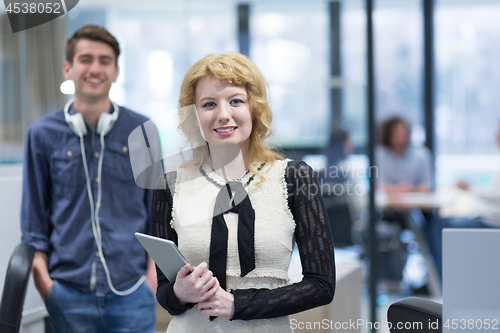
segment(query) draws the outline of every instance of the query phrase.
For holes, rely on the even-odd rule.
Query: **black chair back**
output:
[[[391,333],[403,332],[408,333],[442,333],[442,304],[425,299],[416,297],[410,297],[398,301],[390,305],[388,309],[388,321]]]
[[[19,244],[15,249],[11,257],[8,265],[0,307],[0,333],[18,333],[20,328],[21,317],[29,279],[32,261],[35,251],[33,246],[25,244]]]

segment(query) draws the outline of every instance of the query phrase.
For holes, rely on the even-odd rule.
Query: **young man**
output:
[[[56,332],[154,332],[156,300],[152,291],[156,289],[156,276],[154,264],[134,236],[135,232],[150,233],[149,215],[153,191],[142,189],[135,184],[128,151],[128,135],[148,119],[125,108],[116,106],[109,98],[109,91],[119,72],[117,64],[120,48],[115,38],[102,27],[87,25],[75,32],[66,44],[66,60],[63,66],[64,76],[75,83],[75,97],[63,109],[45,116],[33,123],[27,133],[25,152],[21,216],[22,242],[35,245],[36,251],[32,266],[35,284],[46,306],[52,328]],[[145,275],[147,283],[142,283]]]

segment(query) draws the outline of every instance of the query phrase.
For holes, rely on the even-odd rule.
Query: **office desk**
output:
[[[441,208],[453,204],[457,197],[455,193],[437,193],[415,192],[406,192],[404,193],[380,194],[376,197],[377,207],[381,209],[393,209],[403,213],[405,223],[408,229],[412,230],[419,245],[419,251],[424,257],[427,269],[428,281],[428,289],[431,297],[441,297],[441,280],[438,273],[435,261],[431,253],[425,236],[423,230],[425,219],[423,212]]]
[[[348,263],[340,263],[336,264],[336,287],[334,299],[330,304],[316,308],[292,315],[292,327],[295,333],[306,332],[310,333],[317,332],[327,333],[325,332],[360,333],[361,327],[352,328],[347,325],[351,322],[355,322],[361,318],[362,270],[360,262],[350,262]],[[312,328],[316,323],[316,328],[308,329],[308,323]]]
[[[382,209],[391,208],[405,210],[416,208],[420,209],[424,211],[428,210],[437,209],[453,204],[456,200],[457,196],[456,193],[439,193],[417,192],[406,192],[404,193],[391,193],[393,194],[378,193],[376,197],[376,203],[377,207]]]

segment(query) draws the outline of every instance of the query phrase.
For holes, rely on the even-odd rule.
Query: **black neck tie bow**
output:
[[[254,236],[255,220],[255,213],[248,195],[243,186],[240,182],[230,181],[222,187],[217,196],[214,210],[211,233],[209,264],[210,269],[219,281],[221,288],[226,289],[227,250],[228,246],[228,229],[224,218],[224,214],[231,212],[238,214],[238,224],[237,237],[241,276],[243,277],[255,268]]]

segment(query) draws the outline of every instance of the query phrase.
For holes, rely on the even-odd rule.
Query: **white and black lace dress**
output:
[[[158,281],[157,298],[159,303],[174,316],[167,332],[292,332],[289,315],[329,303],[333,298],[335,287],[335,270],[333,250],[328,220],[318,184],[313,171],[306,163],[287,160],[262,165],[260,169],[267,181],[260,184],[252,173],[248,173],[239,181],[248,195],[255,215],[252,227],[254,234],[249,236],[237,231],[242,216],[230,211],[223,214],[227,232],[226,290],[233,292],[235,311],[232,320],[217,318],[211,320],[206,316],[201,315],[194,304],[182,305],[174,295],[172,283],[157,269]],[[213,171],[206,163],[199,167],[180,168],[174,173],[166,174],[166,189],[155,190],[152,213],[152,235],[173,240],[193,267],[205,261],[209,264],[212,239],[221,235],[213,235],[214,207],[227,182]],[[302,266],[303,280],[294,284],[289,282],[287,273],[295,241],[299,250]],[[252,257],[252,269],[242,274],[243,259],[239,253],[239,238],[252,237],[255,252],[242,257]]]

